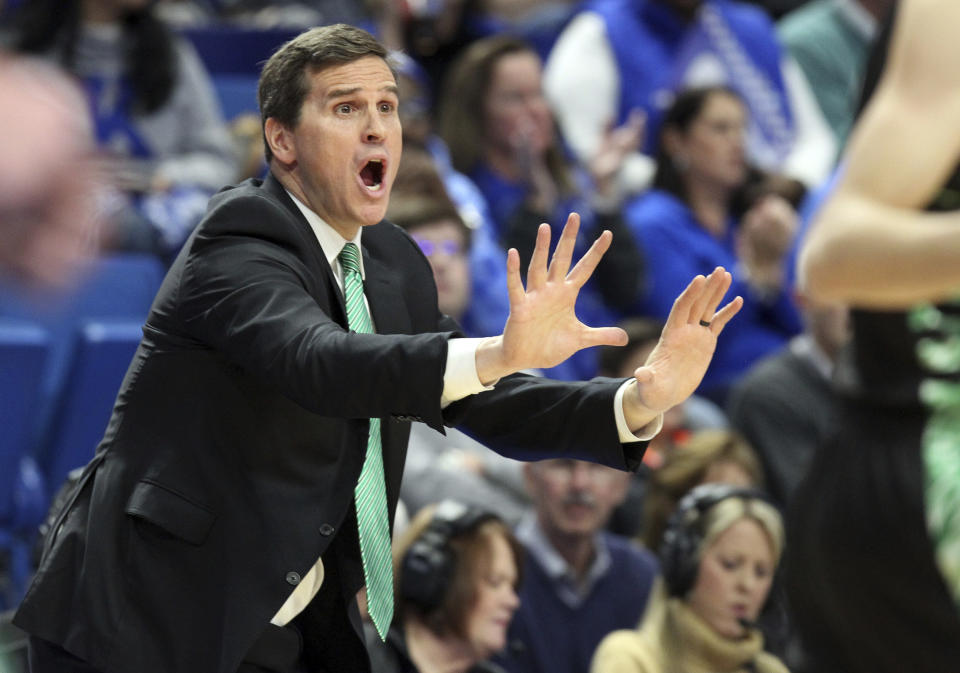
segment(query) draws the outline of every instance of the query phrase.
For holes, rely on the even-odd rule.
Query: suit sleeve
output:
[[[457,427],[504,456],[520,460],[537,460],[554,457],[566,457],[587,460],[630,471],[638,470],[647,445],[645,441],[624,444],[620,442],[613,407],[615,395],[623,380],[599,378],[583,382],[565,382],[522,374],[518,374],[502,379],[493,390],[477,394],[449,406],[445,411],[447,423]]]
[[[266,199],[254,197],[222,201],[209,215],[193,242],[182,276],[176,303],[178,321],[194,339],[222,354],[227,360],[278,388],[281,393],[313,412],[334,417],[365,418],[404,414],[420,417],[431,426],[441,428],[440,399],[449,333],[428,333],[407,335],[361,334],[347,331],[334,321],[315,296],[329,291],[329,284],[305,261],[304,244],[280,206]]]

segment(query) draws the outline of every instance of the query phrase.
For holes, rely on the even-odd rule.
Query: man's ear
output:
[[[283,164],[292,164],[296,162],[297,158],[295,145],[293,141],[293,132],[275,118],[273,117],[268,117],[264,126],[264,134],[267,142],[274,157]]]

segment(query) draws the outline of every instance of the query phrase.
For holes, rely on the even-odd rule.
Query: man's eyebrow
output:
[[[345,88],[335,89],[331,90],[326,93],[326,98],[329,99],[338,98],[355,94],[361,90],[361,87],[353,87],[351,88]]]
[[[357,87],[334,89],[326,93],[326,99],[332,99],[349,96],[357,93],[361,91],[363,87]],[[399,88],[395,85],[391,84],[385,86],[380,89],[380,92],[387,92],[399,97]]]

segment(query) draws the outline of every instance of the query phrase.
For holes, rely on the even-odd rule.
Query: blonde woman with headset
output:
[[[656,589],[639,629],[613,632],[600,643],[592,662],[591,673],[788,673],[781,660],[763,651],[763,636],[755,624],[767,599],[783,547],[784,533],[781,516],[773,505],[757,492],[719,484],[700,485],[683,498],[668,524],[661,553],[663,580]]]

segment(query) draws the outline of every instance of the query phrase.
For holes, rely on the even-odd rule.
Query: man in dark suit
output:
[[[411,419],[438,429],[455,424],[513,457],[581,456],[626,470],[638,467],[645,445],[634,432],[655,433],[661,412],[689,395],[700,381],[722,327],[741,306],[739,298],[717,311],[731,278],[723,270],[695,279],[679,298],[658,349],[634,379],[563,383],[516,374],[520,369],[553,366],[584,346],[625,342],[619,329],[585,327],[573,313],[577,294],[610,243],[609,232],[570,270],[578,219],[572,216],[548,266],[549,227],[542,226],[524,288],[515,249],[507,257],[511,314],[501,337],[462,340],[454,322],[439,313],[430,266],[410,237],[382,220],[401,151],[395,82],[382,46],[364,31],[341,25],[310,30],[282,47],[263,68],[259,92],[270,175],[221,192],[169,272],[144,326],[144,337],[126,376],[104,439],[52,530],[39,571],[14,621],[30,634],[33,670],[135,673],[369,670],[355,600],[370,567],[362,529],[370,511],[359,495],[369,462],[382,460],[380,495],[388,522],[396,505]],[[355,326],[356,312],[368,306],[376,334]],[[362,294],[350,294],[357,274],[365,275]],[[363,252],[358,264],[344,256],[352,249]]]

